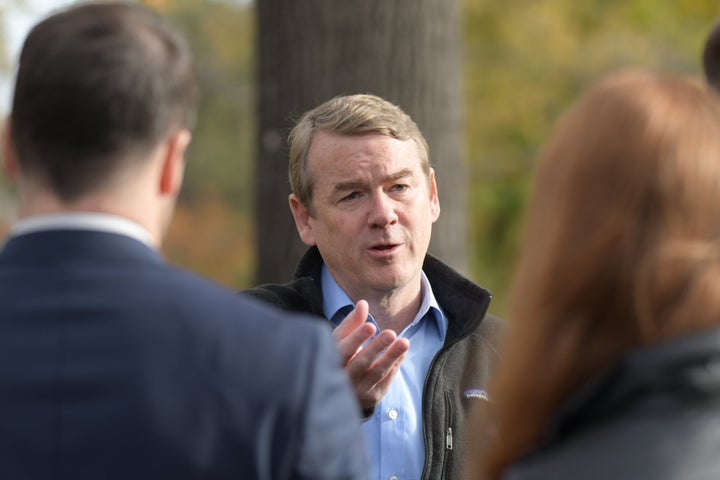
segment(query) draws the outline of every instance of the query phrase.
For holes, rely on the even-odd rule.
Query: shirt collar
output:
[[[355,306],[352,301],[331,275],[326,265],[323,263],[321,271],[321,284],[323,299],[323,308],[325,316],[336,326],[340,323],[345,316]],[[434,295],[429,281],[423,271],[421,271],[421,292],[422,298],[421,305],[418,312],[411,323],[406,329],[408,329],[416,325],[429,312],[433,313],[430,316],[435,319],[435,324],[437,327],[440,338],[444,338],[447,330],[447,320]],[[342,311],[342,315],[337,314]]]
[[[323,262],[321,270],[321,284],[323,303],[323,309],[325,316],[333,322],[334,326],[338,325],[344,316],[339,318],[334,318],[340,310],[347,310],[347,307],[354,307],[354,303],[334,279]]]
[[[30,217],[19,221],[11,228],[10,236],[17,236],[37,232],[52,230],[85,230],[106,232],[124,235],[135,239],[154,248],[151,234],[142,226],[126,218],[109,214],[80,212],[78,213],[68,213],[45,215]]]

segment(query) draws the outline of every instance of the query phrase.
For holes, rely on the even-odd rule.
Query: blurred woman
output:
[[[510,332],[502,365],[490,395],[495,414],[491,424],[495,438],[476,465],[475,478],[515,480],[720,478],[720,100],[708,87],[681,79],[639,72],[626,72],[606,77],[587,92],[563,119],[539,162],[514,291]]]

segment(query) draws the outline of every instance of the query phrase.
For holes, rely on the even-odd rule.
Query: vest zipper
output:
[[[446,391],[444,394],[445,400],[445,412],[446,410],[445,421],[446,432],[445,441],[445,449],[443,457],[442,476],[443,479],[449,478],[448,472],[453,448],[453,408],[452,397],[450,393]]]

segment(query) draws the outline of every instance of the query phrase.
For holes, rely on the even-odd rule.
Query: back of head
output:
[[[329,100],[304,114],[289,135],[290,150],[289,167],[289,176],[293,192],[305,207],[310,208],[312,195],[312,179],[310,175],[307,156],[315,132],[320,130],[342,135],[352,136],[370,134],[386,135],[399,140],[413,140],[417,147],[423,172],[429,177],[430,168],[427,142],[413,120],[399,107],[377,96],[366,94],[339,96]]]
[[[702,59],[705,77],[708,83],[713,86],[713,88],[720,90],[720,20],[714,26],[709,34],[704,47]]]
[[[195,87],[191,56],[183,39],[158,16],[142,6],[127,2],[84,3],[55,14],[33,27],[21,51],[13,102],[11,132],[20,167],[24,175],[42,183],[64,201],[72,201],[102,185],[127,161],[141,161],[171,130],[188,127],[194,122]]]
[[[712,90],[686,80],[637,72],[610,75],[589,90],[561,122],[540,160],[528,214],[523,251],[517,273],[511,319],[513,326],[503,364],[494,388],[501,439],[491,448],[486,467],[493,479],[503,467],[537,442],[553,412],[569,395],[633,349],[720,325],[720,147],[720,100]]]
[[[539,163],[533,199],[529,207],[525,247],[516,282],[534,291],[530,298],[518,291],[517,315],[529,315],[522,305],[532,303],[553,310],[555,314],[593,316],[600,326],[638,332],[643,336],[632,340],[633,344],[650,343],[697,327],[676,323],[691,319],[669,318],[670,306],[657,276],[644,273],[650,270],[676,271],[680,284],[688,283],[696,272],[668,268],[670,251],[694,256],[700,243],[712,248],[720,238],[720,210],[715,207],[720,198],[720,113],[717,96],[710,90],[686,80],[637,72],[612,75],[591,89],[568,114],[555,133]],[[544,278],[571,279],[570,285],[559,285],[566,282],[539,282]],[[622,318],[620,326],[612,324],[618,317]],[[697,324],[703,316],[691,320]],[[658,302],[664,302],[658,312]]]

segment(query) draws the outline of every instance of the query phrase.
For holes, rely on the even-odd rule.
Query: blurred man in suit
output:
[[[19,219],[0,254],[0,479],[70,478],[75,479],[365,479],[366,458],[355,402],[327,325],[304,317],[287,321],[286,315],[165,264],[157,253],[181,185],[196,96],[190,55],[182,39],[159,17],[137,4],[115,2],[79,5],[49,17],[31,30],[21,53],[11,116],[3,132],[3,157],[7,172],[18,182]]]

